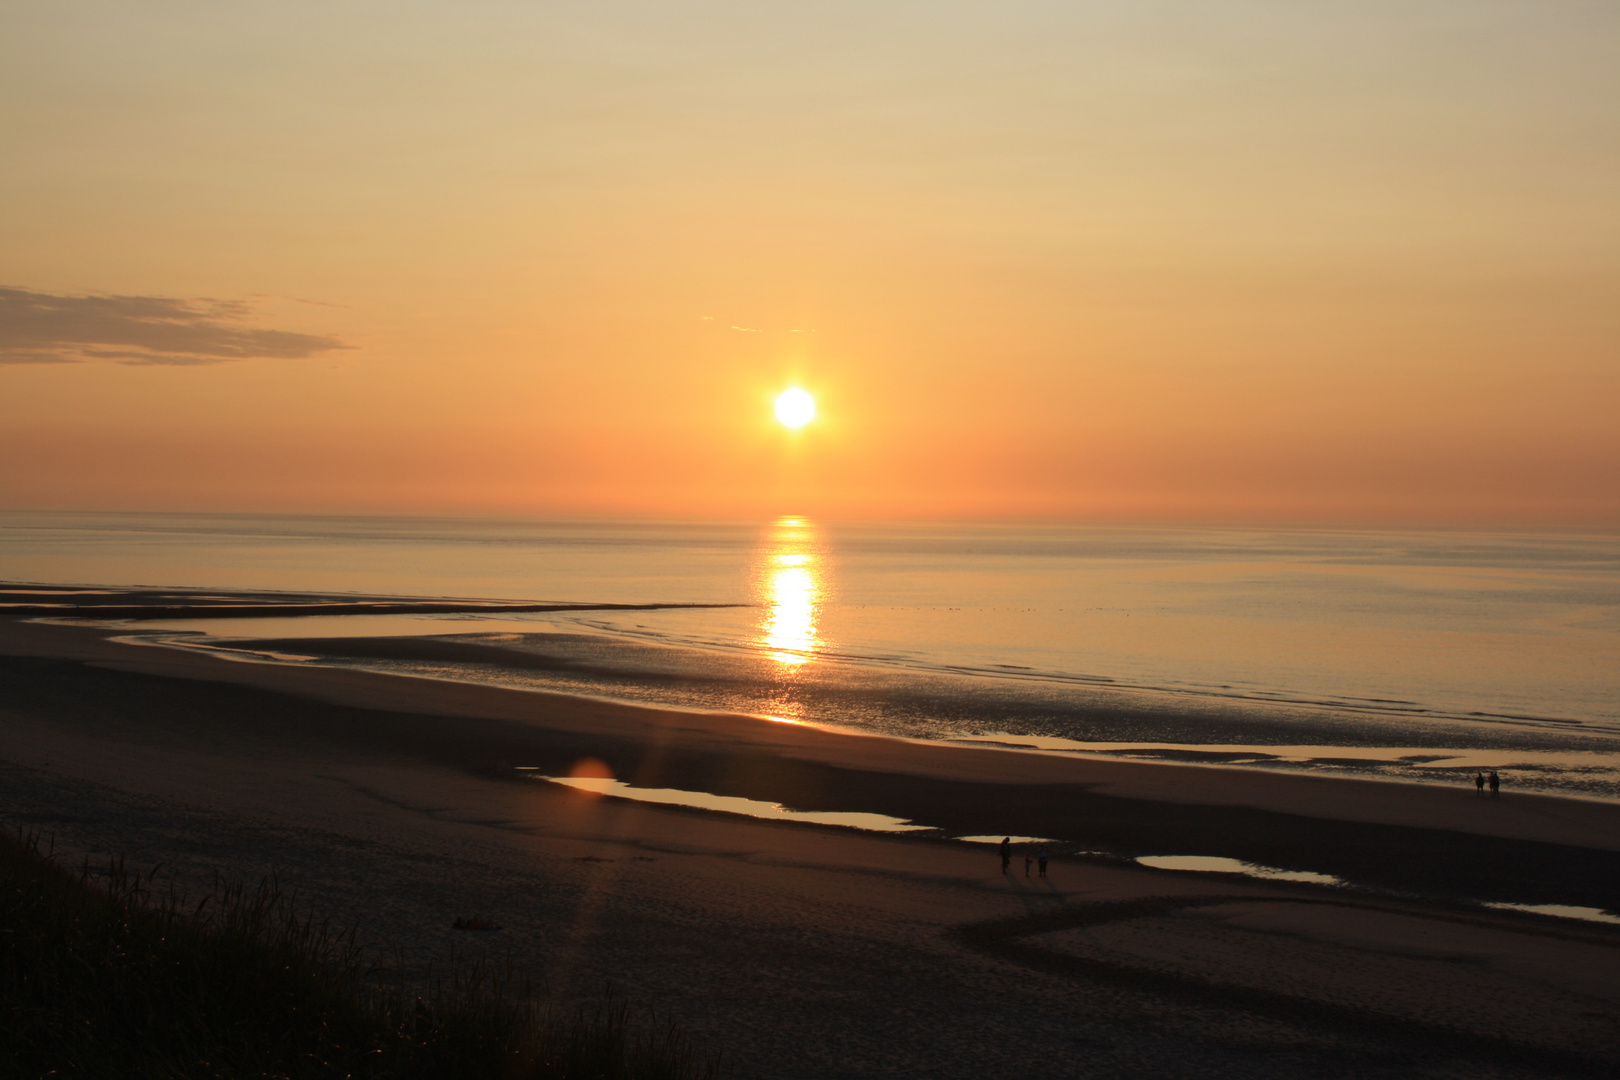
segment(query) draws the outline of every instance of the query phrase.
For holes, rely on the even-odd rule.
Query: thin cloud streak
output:
[[[0,349],[0,365],[28,365],[74,363],[78,362],[77,358],[54,352],[45,352],[22,349]]]
[[[301,359],[327,352],[352,348],[336,338],[241,324],[252,309],[241,301],[140,296],[58,296],[14,288],[0,288],[0,364],[63,363],[104,360],[133,365],[194,366],[257,359]]]

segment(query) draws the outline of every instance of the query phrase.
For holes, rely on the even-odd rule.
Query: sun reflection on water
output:
[[[785,665],[798,666],[812,660],[818,646],[817,617],[823,591],[821,571],[817,564],[817,540],[814,529],[807,520],[799,517],[782,517],[766,533],[759,587],[765,610],[761,626],[761,638],[773,660]]]

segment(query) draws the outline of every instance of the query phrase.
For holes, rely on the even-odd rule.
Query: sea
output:
[[[706,521],[79,513],[0,511],[0,580],[14,584],[511,601],[581,605],[574,611],[180,619],[118,624],[144,641],[255,662],[337,665],[679,708],[741,713],[881,735],[1062,754],[1354,776],[1400,782],[1470,786],[1476,771],[1497,770],[1506,789],[1620,800],[1620,537],[1612,533],[930,522],[835,522],[790,515],[754,521]],[[603,605],[723,605],[592,610]]]

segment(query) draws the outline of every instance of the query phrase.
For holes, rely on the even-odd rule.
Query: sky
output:
[[[103,3],[44,0],[0,6],[0,507],[152,510],[875,517],[1620,527],[1620,7],[1609,1],[819,2]],[[794,384],[816,396],[818,419],[795,433],[775,423],[771,399]]]

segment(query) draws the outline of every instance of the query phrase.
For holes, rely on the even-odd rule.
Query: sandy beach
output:
[[[1615,907],[1620,876],[1620,805],[1517,794],[1479,800],[1471,790],[926,745],[734,716],[663,711],[577,698],[313,666],[256,664],[110,640],[110,631],[0,620],[0,809],[8,826],[44,830],[72,857],[120,854],[191,881],[217,871],[249,878],[270,872],[372,941],[397,943],[425,963],[470,946],[507,950],[560,1000],[592,1000],[609,982],[728,1055],[740,1076],[1598,1076],[1620,1065],[1620,926],[1502,912],[1475,901]],[[602,798],[541,781],[594,757],[627,782],[780,802],[796,809],[884,813],[939,830],[907,836],[777,822]],[[1147,869],[1128,861],[1136,855],[1216,855],[1333,875],[1358,887],[1342,889]],[[993,848],[947,839],[971,833],[1051,837],[1054,859],[1047,878],[1002,873]],[[504,928],[470,940],[450,923],[474,913]]]

